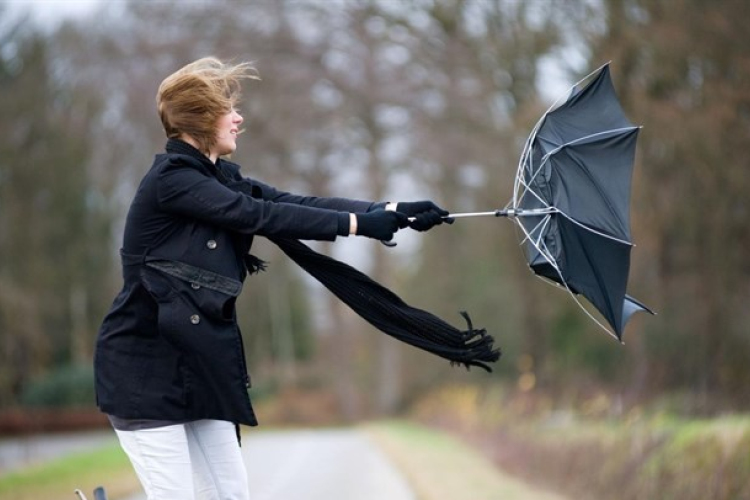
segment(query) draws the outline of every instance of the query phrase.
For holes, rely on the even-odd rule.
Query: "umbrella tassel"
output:
[[[460,311],[461,315],[467,323],[467,330],[462,332],[463,345],[467,353],[465,360],[452,360],[450,364],[453,366],[458,365],[464,365],[468,371],[471,366],[477,366],[489,372],[492,371],[490,367],[481,361],[494,362],[500,357],[501,353],[500,349],[493,350],[494,339],[490,336],[484,328],[479,329],[475,329],[469,314],[465,311]]]

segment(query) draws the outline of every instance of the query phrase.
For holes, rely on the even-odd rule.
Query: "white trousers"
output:
[[[211,420],[201,420],[184,424],[132,431],[116,431],[121,445],[128,456],[147,495],[148,500],[249,500],[247,475],[237,439],[234,425],[230,422]]]

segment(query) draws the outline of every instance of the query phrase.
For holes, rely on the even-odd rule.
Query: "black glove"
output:
[[[396,209],[400,212],[407,214],[413,219],[409,223],[409,227],[418,231],[426,231],[437,225],[444,223],[452,224],[455,220],[451,218],[444,218],[450,213],[446,210],[441,208],[431,201],[427,200],[426,201],[408,202],[398,202]]]
[[[450,215],[448,211],[441,208],[433,202],[428,200],[423,201],[409,202],[398,202],[396,208],[397,211],[405,214],[408,216],[412,217],[424,212],[435,211],[441,216],[445,216]]]
[[[400,212],[380,210],[376,210],[368,213],[356,213],[357,227],[356,234],[384,241],[389,241],[398,230],[405,227],[409,224],[408,216]]]
[[[436,210],[431,210],[426,212],[422,212],[410,218],[409,227],[418,231],[426,231],[437,225],[439,225],[448,220],[443,218]],[[449,219],[449,223],[453,223],[453,219]]]

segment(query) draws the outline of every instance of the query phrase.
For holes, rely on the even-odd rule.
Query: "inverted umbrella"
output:
[[[606,64],[573,86],[567,99],[561,104],[557,102],[540,118],[526,142],[521,155],[514,184],[513,197],[505,208],[491,212],[451,214],[450,217],[493,215],[511,218],[523,232],[527,260],[534,273],[566,288],[588,315],[608,332],[621,341],[625,324],[636,311],[651,312],[647,307],[626,294],[630,262],[631,240],[629,210],[632,171],[637,137],[640,129],[628,121],[617,98]],[[585,297],[602,315],[611,328],[607,328],[585,309],[578,299],[578,295]]]

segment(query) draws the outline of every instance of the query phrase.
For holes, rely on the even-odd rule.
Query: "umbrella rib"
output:
[[[522,193],[522,197],[526,195],[526,193],[530,193],[542,204],[544,208],[551,208],[551,205],[539,194],[528,185],[529,184],[524,183],[524,185],[525,189],[523,195]],[[516,207],[513,208],[517,208],[517,205]]]
[[[525,143],[519,161],[514,184],[513,197],[513,203],[514,209],[518,204],[519,187],[522,183],[527,190],[528,186],[523,181],[523,171],[525,167],[525,161],[529,158],[531,145],[537,134],[549,110],[548,110],[535,125]]]
[[[547,111],[545,115],[549,114],[561,99],[565,98],[566,100],[571,97],[570,92],[574,89],[579,85],[585,81],[591,78],[595,75],[601,71],[606,67],[610,65],[611,61],[608,61],[582,78],[578,81],[569,87],[567,93],[560,95],[553,104]]]
[[[548,207],[551,206],[537,193],[527,184],[533,182],[536,176],[541,170],[544,165],[551,157],[566,147],[575,145],[579,143],[598,136],[622,132],[628,132],[642,128],[639,126],[631,126],[600,132],[575,139],[557,147],[544,155],[539,166],[536,170],[533,175],[528,181],[524,180],[519,181],[526,187],[524,193],[531,192],[538,201]],[[569,219],[583,228],[591,232],[610,239],[632,246],[632,243],[598,231],[580,223],[568,215],[561,211],[557,207],[553,207]]]
[[[540,254],[555,271],[560,279],[561,284],[583,312],[602,329],[617,340],[622,342],[615,333],[608,328],[589,311],[572,291],[563,276],[558,264],[549,252],[547,246],[531,237],[530,233],[517,221],[520,228],[527,236],[524,241],[528,240]],[[540,276],[536,276],[545,281],[550,281],[544,279]],[[552,218],[549,216],[544,219]]]
[[[627,127],[622,127],[594,133],[574,139],[559,146],[547,153],[543,159],[544,162],[548,157],[557,153],[561,150],[566,147],[575,145],[581,142],[601,136],[610,134],[627,133],[642,128],[641,126],[631,126]]]
[[[539,242],[546,227],[551,219],[551,216],[548,214],[539,221],[531,230],[527,232],[524,227],[524,232],[527,236],[523,240],[521,243],[522,244],[529,240],[533,239],[531,235],[534,234],[538,234]]]
[[[561,286],[565,289],[583,312],[596,324],[607,333],[621,343],[624,343],[620,338],[605,325],[594,316],[583,304],[578,297],[569,287],[566,280],[561,275],[558,271],[562,284]],[[555,283],[551,283],[541,276],[536,276],[544,282],[548,282],[548,284],[556,285]],[[552,267],[557,270],[558,269],[554,266]]]
[[[546,261],[554,268],[560,277],[564,281],[561,272],[557,263],[546,245],[541,241],[542,233],[540,232],[538,239],[533,238],[529,231],[526,230],[520,222],[516,221],[524,234],[527,234],[523,241],[529,241],[534,247],[539,254],[543,256]],[[549,219],[552,217],[548,216],[544,219]],[[544,223],[546,221],[542,221],[540,224]]]
[[[524,187],[523,194],[522,192],[521,197],[525,196],[526,193],[529,192],[542,204],[546,207],[550,207],[549,203],[545,200],[535,191],[534,191],[530,185],[530,183],[534,181],[544,165],[544,160],[539,166],[533,173],[528,181],[523,179],[520,176],[518,179],[518,183]],[[514,208],[517,208],[517,202],[514,206]]]
[[[521,199],[525,194],[526,192],[530,192],[542,203],[546,206],[550,206],[547,202],[531,188],[530,184],[536,179],[545,163],[544,161],[534,170],[532,170],[531,160],[528,162],[530,175],[529,179],[526,179],[521,170],[517,174],[516,186],[520,185],[524,188],[521,194]],[[514,199],[515,203],[514,208],[516,208],[518,203],[518,198],[517,193],[514,192]]]
[[[558,208],[556,213],[558,213],[565,217],[570,221],[580,227],[592,233],[597,235],[632,247],[633,243],[613,236],[602,232],[592,228],[576,220],[572,217],[563,211],[562,212]]]
[[[563,99],[568,99],[572,91],[583,82],[589,79],[609,65],[612,61],[608,61],[582,78],[578,81],[569,87],[566,93],[561,93],[559,97],[555,100],[535,124],[523,147],[520,157],[514,185],[513,200],[513,206],[516,207],[518,203],[518,189],[520,181],[523,177],[522,173],[525,161],[528,156],[531,145],[548,114],[554,110]]]

